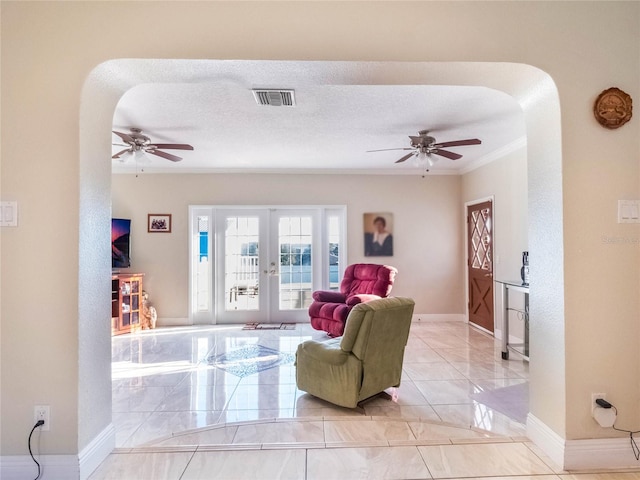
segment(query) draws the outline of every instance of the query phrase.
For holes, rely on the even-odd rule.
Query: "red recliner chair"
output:
[[[313,291],[313,301],[309,307],[310,323],[314,329],[327,332],[330,336],[337,337],[343,334],[347,317],[351,309],[357,304],[380,298],[387,297],[391,291],[396,275],[397,269],[391,266],[374,264],[355,264],[347,266],[340,287],[340,291]]]

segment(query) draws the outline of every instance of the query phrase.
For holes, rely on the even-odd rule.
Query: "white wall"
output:
[[[544,138],[545,122],[527,123],[528,133],[541,141],[528,145],[528,162],[543,162],[530,180],[529,201],[538,209],[555,208],[550,236],[563,240],[564,252],[546,251],[554,242],[536,244],[540,258],[562,256],[555,269],[544,267],[545,281],[564,284],[564,289],[540,288],[539,309],[544,313],[532,334],[540,337],[531,370],[533,412],[563,439],[613,436],[592,422],[588,400],[592,391],[605,391],[618,408],[622,425],[638,425],[640,351],[638,243],[604,244],[602,235],[637,238],[638,225],[618,225],[614,219],[617,198],[639,198],[640,125],[636,117],[619,131],[607,131],[595,123],[590,109],[598,93],[613,85],[640,99],[640,3],[636,2],[370,2],[365,9],[362,3],[322,2],[307,3],[197,2],[157,2],[150,8],[147,2],[1,2],[2,199],[19,201],[20,227],[2,230],[1,301],[1,453],[26,455],[25,437],[32,424],[32,408],[35,403],[50,403],[55,425],[41,440],[42,453],[77,453],[111,421],[108,410],[93,408],[91,394],[104,397],[109,391],[101,378],[87,383],[87,358],[78,345],[103,323],[79,307],[79,224],[90,230],[78,197],[92,195],[79,187],[79,117],[82,83],[96,65],[113,58],[215,58],[478,62],[515,62],[536,66],[549,74],[557,86],[562,108],[562,172],[558,174],[557,127],[550,138]],[[539,109],[540,88],[513,92],[532,118],[539,114],[554,123],[556,118]],[[529,237],[543,234],[545,215],[531,219]],[[97,153],[108,151],[110,132],[106,131],[93,146]],[[429,28],[415,28],[415,18],[429,18]],[[108,340],[100,336],[99,355],[107,350]],[[481,63],[474,78],[489,78]],[[556,202],[562,201],[563,214],[555,212]],[[140,26],[140,17],[157,32]],[[117,86],[119,77],[104,78]],[[96,154],[95,162],[110,161]],[[80,339],[79,317],[84,328]],[[98,358],[103,367],[109,359]]]
[[[464,300],[462,273],[462,245],[460,199],[460,176],[433,176],[424,178],[420,176],[344,175],[234,174],[132,175],[116,174],[112,180],[112,216],[132,218],[132,270],[145,272],[145,288],[150,294],[162,318],[185,318],[189,317],[188,294],[188,205],[292,205],[334,204],[347,206],[348,263],[370,262],[391,264],[399,270],[392,294],[414,298],[416,302],[416,313],[464,314]],[[377,211],[391,212],[394,216],[394,257],[365,257],[363,246],[363,213]],[[147,213],[172,213],[172,234],[164,235],[146,233]]]

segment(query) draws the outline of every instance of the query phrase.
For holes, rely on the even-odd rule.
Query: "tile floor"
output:
[[[117,448],[89,479],[153,480],[222,479],[404,479],[457,478],[600,480],[640,480],[640,473],[631,472],[570,474],[557,468],[525,437],[525,425],[511,417],[473,399],[474,394],[528,382],[528,364],[515,356],[506,361],[500,358],[499,341],[461,322],[414,322],[406,350],[402,385],[352,410],[335,406],[297,390],[291,356],[299,343],[310,338],[323,339],[328,337],[305,324],[298,324],[295,330],[242,330],[242,326],[164,328],[113,338],[113,415]],[[256,345],[283,353],[283,364],[258,372],[234,368],[224,370],[211,364],[229,352],[256,350]]]

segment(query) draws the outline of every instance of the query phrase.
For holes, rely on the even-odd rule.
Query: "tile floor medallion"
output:
[[[273,368],[282,365],[292,365],[296,356],[288,354],[260,345],[249,345],[215,356],[210,356],[206,359],[208,364],[241,378]]]

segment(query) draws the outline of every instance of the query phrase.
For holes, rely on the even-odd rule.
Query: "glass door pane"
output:
[[[191,208],[192,245],[191,250],[191,315],[195,323],[237,323],[246,322],[269,323],[308,322],[308,308],[312,300],[312,292],[321,289],[338,289],[345,254],[344,241],[344,209],[317,207],[198,207]],[[205,279],[207,270],[211,272],[210,280]]]
[[[194,325],[215,323],[214,300],[214,290],[215,286],[213,268],[216,256],[215,251],[216,244],[215,237],[216,228],[214,211],[211,207],[195,206],[189,206],[190,220],[189,224],[190,234],[190,302],[191,306],[190,317]]]
[[[196,219],[196,228],[197,226],[195,247],[196,251],[196,275],[195,279],[196,303],[197,312],[205,312],[210,309],[209,298],[210,279],[211,275],[209,263],[210,256],[209,249],[209,215],[198,215]]]
[[[259,306],[259,239],[259,217],[228,217],[226,221],[225,236],[225,254],[224,258],[225,268],[224,280],[225,302],[225,310],[229,311],[246,310],[258,310]]]
[[[266,305],[264,280],[266,268],[262,259],[267,224],[266,220],[266,211],[245,210],[221,211],[217,218],[217,232],[219,249],[217,257],[216,278],[217,289],[216,302],[216,319],[217,323],[234,322],[262,322],[266,314]]]
[[[312,234],[313,228],[311,216],[280,216],[278,224],[278,241],[280,256],[278,295],[279,310],[286,310],[307,309],[311,301],[313,271],[312,270]]]
[[[340,229],[341,219],[338,215],[328,215],[327,218],[328,256],[329,282],[329,290],[334,290],[338,291],[340,287],[341,276],[343,269],[340,262],[341,254],[340,256],[341,233]]]
[[[312,300],[312,292],[319,289],[322,282],[322,269],[319,265],[323,250],[318,245],[320,234],[319,209],[299,209],[270,209],[270,229],[269,238],[270,252],[268,281],[270,286],[269,297],[269,321],[273,323],[282,322],[308,322],[308,308]]]

